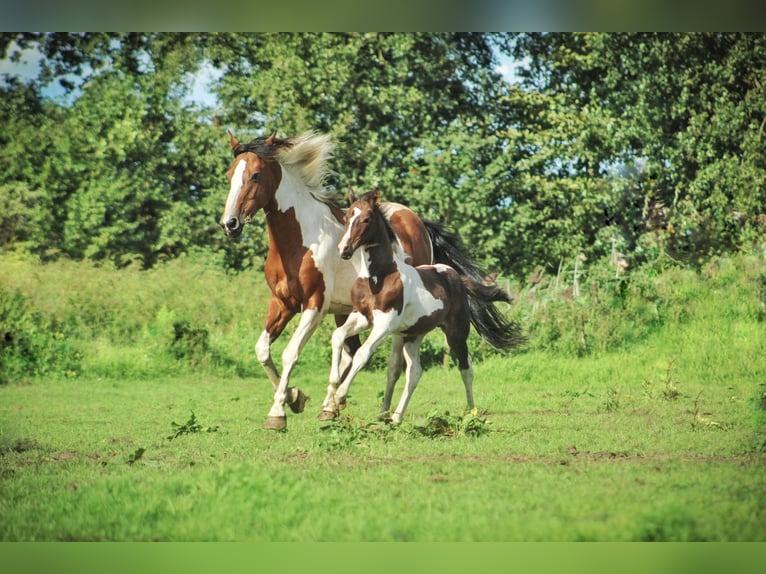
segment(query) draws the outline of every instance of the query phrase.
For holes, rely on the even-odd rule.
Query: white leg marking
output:
[[[268,416],[280,417],[285,416],[284,406],[286,401],[289,378],[292,371],[305,344],[321,322],[325,314],[314,309],[310,309],[303,312],[297,329],[291,338],[283,352],[282,359],[282,365],[283,371],[274,395],[274,402]]]
[[[383,321],[379,321],[373,325],[372,331],[365,341],[355,354],[352,363],[351,369],[342,383],[338,388],[335,394],[335,399],[338,404],[346,398],[351,384],[354,378],[367,362],[373,353],[389,333],[387,322]]]
[[[272,359],[270,351],[271,339],[269,332],[264,330],[255,345],[255,353],[257,358],[263,367],[275,390],[276,389],[280,378]]]
[[[394,335],[392,341],[392,346],[388,361],[387,380],[383,401],[381,407],[381,413],[385,413],[390,410],[392,398],[396,383],[400,377],[403,365],[403,349],[404,341],[402,337],[398,335]]]
[[[399,402],[395,411],[392,416],[392,421],[396,424],[401,423],[404,413],[418,383],[422,373],[422,369],[419,356],[420,346],[423,337],[418,337],[417,339],[404,345],[404,356],[406,364],[406,384]]]
[[[474,400],[472,387],[474,379],[474,374],[472,369],[470,357],[469,358],[469,365],[468,369],[462,370],[460,372],[464,385],[466,394],[466,398],[469,410],[474,410]]]

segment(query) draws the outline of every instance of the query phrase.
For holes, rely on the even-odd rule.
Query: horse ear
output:
[[[354,203],[357,199],[353,190],[350,186],[347,190],[347,196],[349,203],[350,204]]]
[[[380,202],[380,189],[376,187],[371,193],[370,196],[374,205],[378,205]]]
[[[240,145],[238,141],[233,135],[231,131],[232,130],[227,130],[227,132],[229,136],[230,143],[232,150],[239,146]]]
[[[277,133],[276,129],[275,131],[272,132],[270,136],[269,135],[265,141],[265,143],[269,145],[273,145],[275,137],[276,137]]]

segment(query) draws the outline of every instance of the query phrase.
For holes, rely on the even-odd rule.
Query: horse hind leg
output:
[[[380,412],[381,418],[388,418],[390,411],[393,394],[396,384],[401,374],[403,366],[403,350],[404,340],[402,336],[395,334],[392,338],[392,345],[390,354],[388,359],[387,374],[387,380]]]
[[[424,337],[420,336],[415,339],[404,343],[403,348],[404,359],[406,364],[405,377],[405,385],[399,402],[391,418],[391,422],[395,424],[401,423],[405,411],[422,374],[422,367],[420,361],[420,345]]]
[[[474,405],[473,388],[474,375],[472,367],[472,361],[468,349],[467,343],[468,335],[465,329],[461,329],[457,334],[445,331],[448,345],[457,359],[459,369],[465,389],[467,402],[469,410],[474,410]]]

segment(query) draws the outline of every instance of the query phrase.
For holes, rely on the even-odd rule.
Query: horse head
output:
[[[374,242],[374,234],[373,223],[376,209],[380,202],[380,191],[376,189],[363,195],[357,199],[352,189],[348,188],[348,198],[350,205],[346,212],[344,233],[338,245],[338,250],[342,259],[348,260],[359,247]]]
[[[259,137],[246,144],[242,144],[229,132],[230,145],[234,154],[234,159],[226,174],[231,184],[224,212],[220,222],[227,236],[236,237],[240,235],[245,224],[261,209],[267,206],[273,199],[282,177],[281,168],[274,155],[287,144],[286,140],[276,139],[276,132],[267,137]]]

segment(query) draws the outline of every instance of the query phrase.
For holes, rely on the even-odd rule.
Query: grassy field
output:
[[[342,419],[332,425],[315,420],[326,386],[329,325],[310,343],[293,380],[313,398],[304,414],[289,416],[287,433],[260,430],[271,401],[271,389],[250,350],[260,328],[260,316],[239,315],[227,296],[252,278],[227,278],[208,290],[210,309],[176,295],[190,278],[176,269],[177,283],[156,284],[157,276],[123,274],[112,292],[107,274],[60,267],[36,273],[59,273],[64,284],[84,275],[93,289],[67,291],[63,301],[45,296],[54,287],[46,279],[38,290],[23,263],[4,262],[17,273],[5,282],[6,294],[15,288],[39,315],[37,323],[55,325],[54,347],[36,346],[40,353],[70,353],[70,361],[26,377],[15,374],[0,390],[0,539],[7,541],[70,540],[277,541],[766,541],[766,324],[763,319],[762,269],[737,263],[713,278],[674,277],[656,288],[685,294],[685,308],[650,330],[639,339],[586,354],[534,347],[507,357],[485,354],[476,363],[477,415],[466,414],[458,370],[434,364],[424,374],[403,424],[394,429],[376,421],[384,373],[369,369],[358,376]],[[92,328],[86,336],[76,319],[85,313]],[[112,299],[122,307],[109,313],[103,303]],[[194,267],[197,278],[216,274]],[[742,284],[730,282],[749,267]]]

